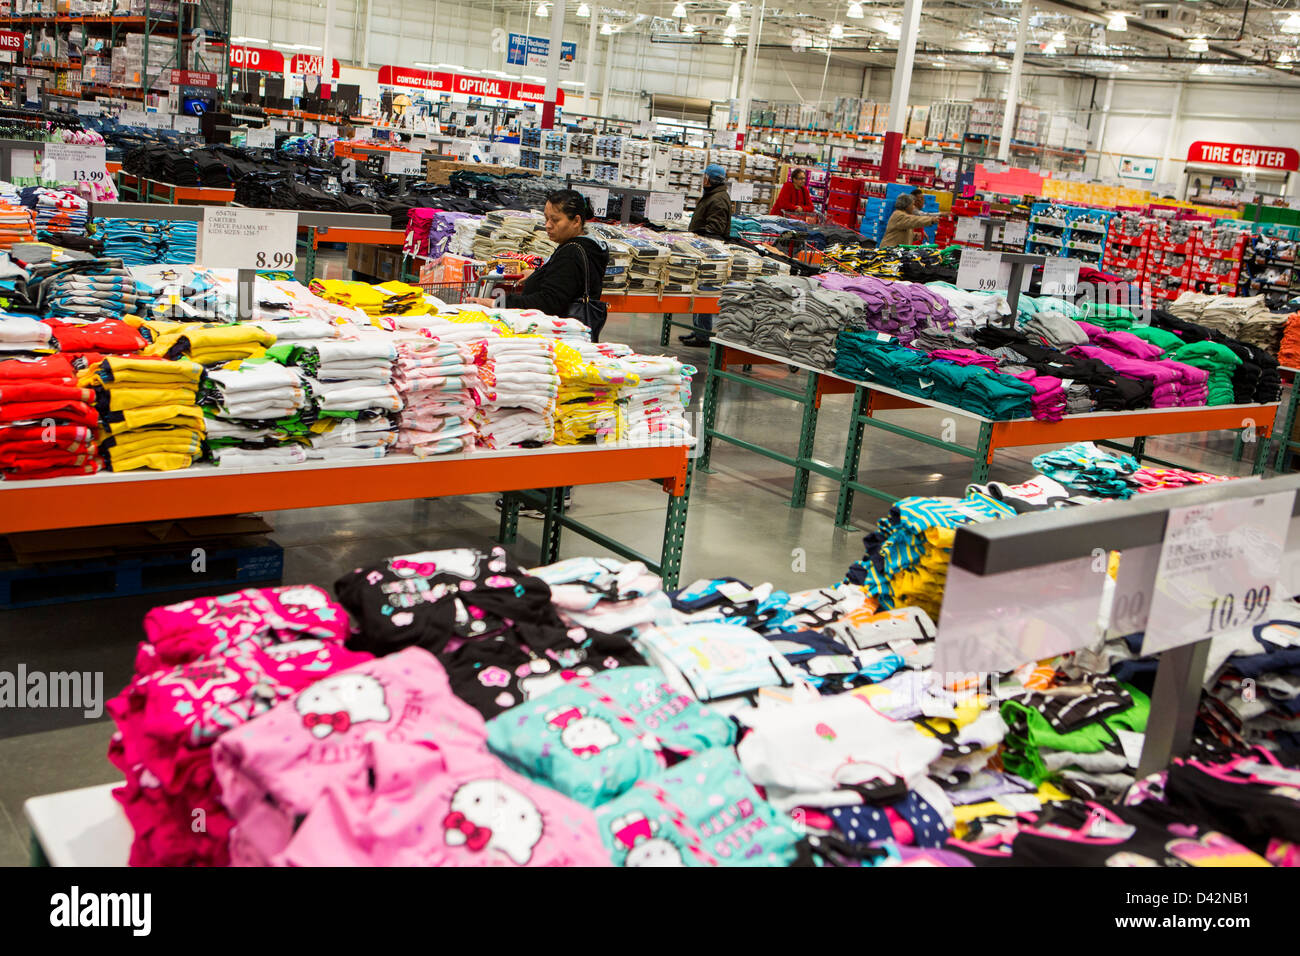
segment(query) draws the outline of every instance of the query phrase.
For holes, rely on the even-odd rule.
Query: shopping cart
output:
[[[470,298],[496,298],[501,299],[507,294],[514,291],[522,282],[523,276],[490,274],[463,281],[420,281],[416,283],[426,294],[434,296],[446,305],[464,305]]]

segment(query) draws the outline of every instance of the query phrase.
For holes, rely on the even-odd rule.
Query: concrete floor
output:
[[[714,444],[712,474],[696,474],[691,496],[682,583],[706,576],[731,575],[751,583],[771,581],[789,591],[837,582],[862,551],[862,533],[835,529],[836,486],[813,475],[806,507],[796,511],[787,505],[793,474],[786,466],[723,443]],[[285,554],[284,583],[314,583],[328,588],[341,572],[386,556],[433,548],[487,544],[498,527],[493,494],[466,497],[265,513]],[[104,757],[113,726],[107,717],[87,721],[80,712],[50,709],[0,711],[0,866],[25,864],[29,837],[21,806],[31,796],[110,782],[119,777]],[[168,594],[0,612],[0,671],[13,672],[21,662],[30,670],[103,672],[105,697],[114,696],[128,681],[142,616],[150,607],[208,593],[176,591]],[[870,428],[861,466],[861,482],[900,495],[962,495],[970,472],[970,460]],[[659,553],[666,496],[650,481],[578,488],[571,514],[647,554]],[[724,383],[717,425],[722,431],[794,454],[800,417],[794,404],[759,391]],[[1245,474],[1250,465],[1231,461],[1232,440],[1221,433],[1175,441],[1151,440],[1147,453],[1222,473]],[[815,458],[842,462],[851,396],[827,396],[821,412]],[[611,316],[604,339],[626,342],[640,351],[658,354],[659,316]],[[1031,475],[1030,459],[1045,448],[1029,448],[997,455],[990,478],[1015,482]],[[516,554],[524,564],[537,561],[541,521],[521,519]],[[853,514],[857,527],[867,530],[888,508],[883,502],[858,494]],[[938,413],[891,412],[892,420],[939,434],[942,424]],[[562,542],[561,557],[608,552],[571,533]],[[671,352],[703,366],[707,352],[678,346],[675,333]],[[759,373],[790,384],[803,381],[780,366]],[[957,441],[973,445],[973,427],[959,418]],[[702,373],[696,377],[696,406],[704,382]],[[804,550],[803,566],[795,562],[795,548]]]

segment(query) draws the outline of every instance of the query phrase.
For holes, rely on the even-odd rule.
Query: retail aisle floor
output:
[[[682,583],[704,576],[732,575],[754,583],[767,580],[790,590],[837,582],[862,551],[862,533],[836,530],[833,519],[838,491],[830,481],[813,476],[806,507],[797,511],[787,506],[793,472],[780,464],[718,442],[713,451],[713,474],[695,476],[690,505]],[[265,513],[285,553],[285,582],[330,586],[340,573],[389,555],[442,547],[488,544],[498,525],[493,495]],[[104,757],[113,725],[106,716],[88,720],[79,710],[0,710],[0,865],[26,862],[28,837],[21,804],[30,796],[113,781],[118,775]],[[150,607],[208,593],[199,591],[0,612],[0,670],[102,672],[105,698],[115,695],[128,679],[142,615]],[[862,458],[861,481],[897,494],[962,494],[970,472],[970,460],[868,428],[868,442]],[[647,553],[659,553],[666,496],[649,481],[577,488],[572,514]],[[722,431],[794,454],[799,419],[795,405],[760,391],[724,384],[718,426]],[[1150,441],[1149,453],[1224,473],[1247,474],[1249,465],[1230,461],[1231,439],[1195,437],[1189,442]],[[822,406],[815,457],[832,462],[842,461],[850,396],[829,396]],[[612,316],[604,339],[629,343],[640,351],[658,353],[659,316]],[[1031,474],[1030,460],[1041,448],[998,454],[991,478],[1017,481]],[[522,519],[516,553],[525,564],[537,560],[541,522]],[[888,508],[883,502],[858,494],[854,514],[858,528],[869,528]],[[898,421],[939,434],[944,425],[938,413],[896,412]],[[583,539],[569,534],[562,543],[562,556],[607,553]],[[673,351],[688,361],[705,362],[705,350],[680,348],[674,334]],[[782,366],[759,370],[774,380],[796,378]],[[958,441],[974,443],[969,424],[958,419]],[[704,381],[696,377],[696,405]]]

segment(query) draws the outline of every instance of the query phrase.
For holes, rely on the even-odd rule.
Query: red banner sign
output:
[[[0,51],[21,53],[24,49],[25,39],[25,35],[21,33],[9,31],[0,31]]]
[[[1188,149],[1187,162],[1214,164],[1294,171],[1300,170],[1300,154],[1293,148],[1196,141]]]
[[[296,75],[323,75],[323,56],[319,54],[295,54],[290,61],[289,72]],[[340,75],[340,68],[337,60],[331,59],[333,79],[338,79]]]
[[[218,76],[212,73],[172,69],[170,73],[170,81],[172,85],[202,87],[215,89],[218,84]]]
[[[379,68],[378,81],[380,85],[397,86],[440,92],[461,94],[466,96],[540,103],[545,99],[545,86],[495,78],[486,78],[446,72],[433,72],[425,70],[386,65]],[[565,98],[563,89],[557,89],[557,104],[563,105]]]
[[[229,62],[234,69],[243,69],[274,73],[283,73],[285,69],[284,55],[277,50],[235,45],[230,47]]]

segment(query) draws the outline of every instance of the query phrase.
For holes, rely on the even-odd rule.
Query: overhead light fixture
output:
[[[735,45],[735,40],[731,37],[725,35],[722,42],[724,46],[730,47]]]
[[[1198,74],[1211,74],[1213,71],[1209,64],[1203,64],[1199,66],[1194,72]]]
[[[695,28],[693,24],[689,22],[684,25],[682,32],[686,35],[693,35],[695,32]]]
[[[541,2],[537,4],[536,12],[536,16],[540,18],[549,18],[550,6],[548,2]]]
[[[847,17],[851,19],[863,19],[864,15],[861,2],[858,0],[852,0],[848,6]]]
[[[1053,43],[1050,42],[1042,47],[1042,52],[1048,56],[1054,56],[1058,51],[1058,47]]]
[[[1057,46],[1060,47],[1064,45],[1066,41],[1065,36],[1063,32],[1056,32],[1052,37],[1051,42]]]
[[[1277,64],[1288,64],[1292,62],[1292,56],[1286,51],[1282,51],[1277,58]]]
[[[590,6],[584,2],[577,7],[576,16],[579,18],[589,18],[591,14]]]
[[[1192,37],[1188,42],[1188,48],[1190,52],[1199,53],[1209,52],[1208,40],[1203,36]]]
[[[734,21],[741,18],[742,14],[741,6],[739,2],[731,2],[726,12],[726,16]]]
[[[614,31],[613,27],[609,22],[601,24],[600,31],[601,35],[611,35]]]
[[[734,23],[729,23],[724,32],[726,38],[735,38],[738,33],[738,29]]]
[[[316,52],[321,52],[321,47],[314,45],[304,44],[297,45],[297,49]]]
[[[268,42],[266,39],[243,36],[232,37],[230,42],[237,43],[253,43],[264,44]]]
[[[439,63],[432,65],[436,68],[455,70],[464,70],[466,69],[463,65],[444,63]]]
[[[277,42],[271,42],[272,47],[280,49],[293,50],[297,49],[297,44],[292,44]]]
[[[1283,22],[1280,27],[1281,32],[1289,34],[1300,34],[1300,13],[1292,12]]]
[[[844,31],[843,26],[837,22],[832,24],[830,31],[830,37],[837,40],[844,38]]]
[[[678,2],[675,6],[671,15],[675,18],[683,18],[687,16],[687,11],[683,3]]]
[[[564,80],[558,81],[558,85],[562,86],[566,85],[573,86],[584,86],[586,82],[579,80]]]
[[[897,40],[901,37],[901,27],[895,24],[889,23],[885,23],[881,28],[882,32],[892,39]]]
[[[1109,18],[1106,29],[1113,32],[1127,32],[1127,21],[1126,16],[1122,13],[1114,13]]]

